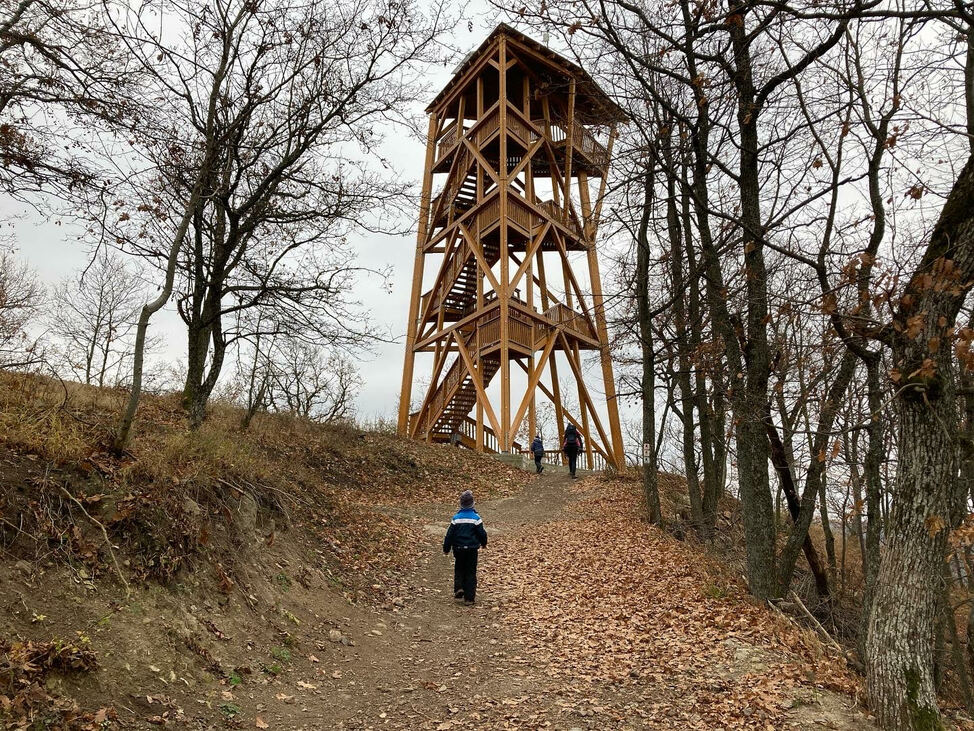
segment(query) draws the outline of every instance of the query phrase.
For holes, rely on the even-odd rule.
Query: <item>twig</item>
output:
[[[70,500],[75,503],[88,519],[100,528],[114,565],[118,576],[120,580],[125,587],[127,600],[131,594],[131,588],[124,576],[117,559],[110,539],[104,525],[96,519],[91,516],[80,501],[66,490],[63,486],[59,486],[60,491]]]
[[[845,656],[845,651],[832,636],[807,608],[796,593],[793,590],[790,594],[791,598],[796,602],[805,615],[813,624],[816,629],[831,646]]]

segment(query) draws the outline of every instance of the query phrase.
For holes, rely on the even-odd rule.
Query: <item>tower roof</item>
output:
[[[577,96],[576,110],[587,124],[606,124],[623,122],[629,119],[621,107],[611,100],[595,81],[582,67],[505,23],[500,23],[477,49],[468,54],[454,72],[454,76],[426,108],[427,113],[431,112],[450,96],[452,92],[466,80],[467,73],[487,54],[491,51],[500,38],[504,37],[513,42],[515,53],[526,63],[533,61],[542,67],[556,79],[561,78],[566,84],[570,79],[575,79]]]

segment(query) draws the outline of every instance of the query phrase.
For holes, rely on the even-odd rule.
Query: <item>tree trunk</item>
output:
[[[826,553],[829,568],[834,578],[837,566],[835,548],[835,540],[830,523],[827,504],[827,472],[823,469],[818,497],[820,518],[822,523]]]
[[[671,290],[674,294],[673,301],[674,324],[676,336],[677,366],[674,379],[680,391],[680,412],[682,416],[682,449],[691,515],[691,523],[696,531],[701,532],[704,524],[703,507],[696,456],[696,436],[694,428],[694,402],[690,371],[690,359],[687,352],[690,344],[687,334],[686,311],[684,300],[685,285],[683,267],[684,256],[683,245],[683,235],[677,203],[676,178],[672,153],[671,137],[673,130],[669,127],[661,134],[661,144],[666,182],[666,209],[667,231],[670,247]]]
[[[866,645],[867,685],[871,705],[884,729],[942,728],[934,679],[934,635],[939,584],[951,521],[959,514],[958,506],[966,497],[959,475],[958,412],[953,356],[955,341],[950,335],[974,274],[974,155],[963,168],[948,198],[923,258],[905,290],[892,324],[894,379],[897,383],[898,445],[895,492],[885,533],[887,540],[880,565]]]
[[[800,547],[807,537],[822,484],[827,458],[826,452],[829,438],[842,399],[855,373],[857,361],[856,355],[851,350],[845,350],[834,380],[828,389],[820,411],[819,420],[810,448],[810,462],[807,469],[801,500],[800,512],[792,532],[782,552],[780,561],[779,590],[783,594],[788,591]]]
[[[739,165],[738,192],[740,208],[740,231],[743,245],[746,306],[743,326],[746,342],[744,378],[732,382],[734,419],[736,423],[739,493],[742,506],[747,559],[747,574],[751,593],[759,599],[773,598],[776,594],[774,506],[768,474],[769,448],[764,420],[770,369],[770,359],[767,331],[768,309],[767,271],[764,254],[765,244],[760,204],[761,186],[759,171],[759,113],[750,52],[750,39],[746,26],[747,6],[743,3],[734,3],[735,22],[730,23],[731,48],[734,60],[733,82],[737,93],[737,126],[739,137]]]
[[[769,404],[766,411],[765,423],[770,446],[771,460],[778,474],[782,490],[786,498],[787,506],[794,524],[798,524],[801,504],[794,483],[790,465],[786,455],[784,446],[772,421]],[[815,581],[817,594],[823,598],[828,598],[830,594],[828,578],[825,569],[811,540],[806,531],[802,547]]]
[[[644,194],[643,209],[637,239],[636,292],[642,362],[641,386],[642,394],[642,426],[644,458],[643,467],[643,487],[649,522],[655,524],[663,522],[658,486],[658,470],[655,421],[655,354],[653,342],[652,321],[649,299],[649,281],[650,247],[648,234],[654,183],[652,168],[647,168],[644,173]]]

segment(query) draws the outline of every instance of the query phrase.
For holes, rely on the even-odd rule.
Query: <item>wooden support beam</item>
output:
[[[576,418],[566,409],[563,409],[566,421],[574,425],[583,435],[587,441],[593,441],[593,447],[607,462],[611,463],[612,459],[611,454],[604,449],[599,443],[592,440],[592,436],[584,431],[582,423]],[[537,385],[538,389],[548,398],[553,401],[556,395],[540,380]],[[559,448],[561,444],[561,438],[564,432],[562,428],[559,437]],[[524,365],[520,364],[523,371],[525,369]]]
[[[434,367],[432,376],[425,395],[419,410],[419,414],[423,414],[429,406],[431,400],[439,386],[439,382],[443,367],[451,350],[438,344],[437,351],[434,356]],[[409,436],[415,439],[418,435],[419,420],[409,429]]]
[[[461,339],[454,337],[459,349],[460,355],[470,375],[478,395],[478,400],[482,403],[487,416],[495,432],[499,431],[500,424],[487,396],[481,373],[481,372],[475,365],[470,353]],[[483,363],[482,359],[478,359],[480,363]]]
[[[428,233],[430,200],[432,185],[432,168],[434,164],[437,116],[432,114],[429,121],[425,170],[422,187],[414,269],[405,351],[397,430],[400,435],[406,435],[409,423],[409,410],[411,398],[413,372],[415,359],[415,341],[419,325],[418,318],[425,258],[424,246]]]
[[[509,316],[510,291],[508,287],[509,281],[508,218],[508,175],[507,158],[508,152],[507,115],[508,109],[507,90],[506,39],[501,37],[498,54],[502,70],[499,74],[500,132],[499,142],[500,204],[500,279],[502,284],[497,292],[500,303],[500,315],[501,429],[497,434],[500,444],[500,451],[509,452],[511,448],[510,413],[511,386],[510,381]]]
[[[529,377],[527,388],[524,396],[516,411],[510,428],[515,429],[523,417],[531,401],[545,367],[553,351],[555,345],[558,339],[558,331],[553,331],[549,336],[541,355],[536,361],[535,367],[528,373]]]
[[[467,242],[470,250],[476,258],[480,270],[480,274],[486,277],[496,292],[500,289],[500,283],[495,277],[482,252],[482,247],[465,226],[461,225],[460,228],[461,233]]]
[[[572,356],[569,344],[565,338],[563,333],[559,333],[565,350],[566,357],[579,385],[584,401],[588,406],[592,417],[603,443],[610,449],[612,449],[612,443],[607,436],[587,388],[584,383],[584,378],[581,370],[580,363],[576,362]],[[581,403],[579,408],[585,408]]]

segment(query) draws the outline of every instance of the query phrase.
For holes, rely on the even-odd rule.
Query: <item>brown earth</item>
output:
[[[89,672],[49,672],[45,688],[54,695],[75,698],[91,715],[76,728],[461,729],[562,729],[871,728],[853,697],[860,687],[839,659],[829,656],[814,636],[748,600],[738,581],[696,548],[642,524],[635,485],[590,478],[574,483],[562,475],[542,476],[504,497],[477,502],[490,533],[490,545],[481,555],[481,588],[475,608],[456,604],[451,597],[452,563],[439,549],[453,504],[412,502],[399,494],[376,515],[384,531],[403,530],[414,556],[407,570],[369,573],[366,586],[348,590],[356,576],[343,574],[307,531],[241,544],[231,587],[204,561],[181,573],[172,587],[138,584],[129,595],[106,577],[94,580],[84,569],[41,560],[0,563],[0,636],[16,640],[61,638],[95,651],[99,668]]]

